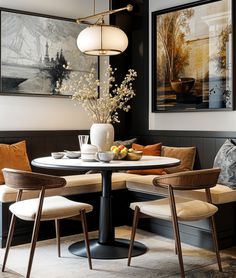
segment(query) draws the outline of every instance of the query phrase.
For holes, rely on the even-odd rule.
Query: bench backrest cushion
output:
[[[144,146],[139,144],[134,143],[133,145],[132,143],[132,148],[137,151],[142,151],[143,153],[143,155],[157,156],[161,156],[161,153],[162,143],[158,143]],[[159,168],[161,169],[153,169],[135,170],[129,170],[128,173],[144,175],[159,175],[166,174],[166,173],[163,168]]]
[[[27,171],[31,171],[31,167],[29,161],[26,149],[26,141],[20,141],[20,142],[13,144],[9,145],[7,144],[0,144],[0,184],[4,184],[4,178],[2,173],[2,169],[5,168],[10,168]]]
[[[195,160],[196,151],[196,147],[178,147],[162,146],[162,156],[176,158],[180,160],[181,162],[181,164],[179,166],[171,167],[165,169],[166,173],[173,173],[185,171],[193,170],[193,168]]]
[[[215,158],[214,163],[214,167],[218,167],[222,170],[219,176],[218,183],[224,184],[224,185],[228,186],[233,189],[236,189],[236,145],[231,140],[227,139],[221,147],[218,152]]]

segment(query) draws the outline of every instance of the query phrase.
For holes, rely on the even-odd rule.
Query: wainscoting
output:
[[[228,137],[236,141],[236,132],[225,132],[203,131],[172,131],[149,131],[144,134],[140,133],[137,137],[139,142],[143,144],[151,144],[155,143],[160,142],[167,146],[196,146],[197,150],[196,160],[194,167],[196,169],[208,168],[213,167],[214,157],[215,159],[216,154],[221,146]],[[136,136],[134,134],[130,136]]]
[[[236,132],[215,132],[193,131],[149,131],[143,134],[139,130],[138,134],[129,134],[121,137],[121,133],[116,132],[116,139],[125,139],[137,137],[140,144],[151,144],[161,142],[165,145],[172,146],[197,146],[197,156],[195,165],[195,169],[212,167],[215,155],[220,147],[227,138],[231,138],[236,140]],[[89,134],[89,130],[71,130],[68,131],[0,131],[0,143],[12,144],[22,140],[26,140],[29,159],[31,160],[37,157],[50,155],[51,151],[61,151],[65,149],[72,150],[79,150],[78,134]],[[217,230],[220,241],[220,248],[224,248],[235,245],[236,235],[236,204],[234,203],[225,204],[219,207],[219,212],[217,216]],[[116,219],[115,225],[131,224],[131,216],[127,221],[128,214],[128,205],[130,201],[136,200],[152,199],[153,196],[146,194],[127,194],[126,190],[114,192],[114,219]],[[181,225],[181,235],[184,242],[211,249],[211,241],[209,237],[209,228],[207,223],[202,222],[195,225]],[[163,236],[172,237],[172,229],[170,223],[158,222],[155,220],[152,219],[139,222],[142,229],[152,231]],[[8,210],[9,204],[1,204],[0,209],[0,241],[2,246],[4,246],[7,233],[10,216]],[[99,199],[100,193],[93,194],[95,195],[86,194],[83,196],[72,196],[82,201],[92,202],[98,212],[99,206]],[[20,223],[16,232],[18,239],[16,243],[24,242],[26,237],[30,235],[30,227],[24,228]],[[65,175],[78,174],[78,172],[39,169],[33,167],[33,171],[59,175]],[[54,234],[54,226],[42,228],[42,238],[48,238]],[[97,229],[98,221],[98,216],[96,212],[88,222],[92,223],[90,230]],[[71,230],[65,231],[65,234],[69,234],[79,229],[76,222],[66,226],[71,226]]]
[[[63,131],[0,131],[0,143],[11,144],[24,140],[26,141],[27,149],[28,156],[30,161],[35,158],[45,156],[50,156],[52,152],[67,150],[79,150],[79,146],[78,135],[81,134],[89,134],[89,130],[68,130]],[[32,166],[32,170],[37,172],[52,173],[56,175],[66,175],[73,174],[71,170],[70,172],[66,171],[61,171],[43,170]],[[74,174],[78,174],[78,172],[74,173]]]

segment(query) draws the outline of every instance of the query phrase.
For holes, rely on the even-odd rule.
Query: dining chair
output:
[[[156,177],[154,178],[153,182],[154,186],[164,188],[168,190],[168,194],[164,198],[152,201],[136,202],[130,204],[130,208],[134,210],[133,227],[132,225],[131,240],[128,255],[128,266],[130,266],[133,246],[139,218],[144,217],[152,217],[172,221],[175,243],[175,251],[178,256],[181,277],[185,277],[180,235],[178,221],[195,221],[207,218],[210,219],[213,243],[214,245],[219,271],[222,271],[221,261],[218,246],[214,215],[218,209],[212,202],[210,188],[216,185],[220,171],[219,167],[210,169],[199,170],[182,172]],[[180,190],[196,190],[198,189],[204,189],[206,194],[206,201],[203,201],[195,199],[184,198],[179,196],[175,196],[175,191]]]
[[[55,224],[57,243],[57,248],[58,256],[61,257],[60,242],[60,219],[68,218],[77,216],[81,220],[85,242],[89,266],[92,270],[92,265],[90,252],[88,235],[86,217],[86,213],[92,211],[93,207],[89,204],[72,201],[64,197],[60,196],[45,197],[45,190],[64,187],[67,181],[64,178],[48,175],[36,173],[4,168],[6,169],[2,169],[6,185],[17,190],[16,202],[10,205],[9,209],[12,213],[10,225],[7,240],[5,253],[2,268],[2,272],[4,272],[10,247],[12,241],[16,219],[17,218],[27,221],[34,221],[33,231],[32,236],[26,278],[30,277],[34,254],[40,225],[40,221],[45,221],[54,220]],[[39,190],[39,197],[34,199],[22,200],[22,194],[24,190]]]

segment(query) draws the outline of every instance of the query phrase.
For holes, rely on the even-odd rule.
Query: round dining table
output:
[[[180,160],[168,157],[152,156],[143,156],[140,160],[136,161],[120,160],[113,160],[108,163],[93,161],[86,162],[81,159],[68,159],[70,158],[55,159],[51,157],[42,157],[32,160],[32,165],[41,168],[79,171],[84,170],[96,170],[100,172],[102,177],[102,181],[99,218],[99,234],[98,239],[94,239],[90,240],[91,257],[97,259],[118,259],[128,257],[129,240],[125,239],[115,238],[115,230],[112,219],[112,172],[124,170],[152,169],[155,168],[165,168],[180,165]],[[86,250],[83,241],[72,244],[69,248],[69,251],[75,255],[79,256],[86,257]],[[135,241],[132,256],[137,256],[146,252],[146,246],[143,244]]]

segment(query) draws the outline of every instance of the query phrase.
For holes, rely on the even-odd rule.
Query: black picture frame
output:
[[[58,84],[63,84],[63,82],[69,82],[74,78],[78,78],[85,73],[90,72],[92,68],[99,70],[98,57],[85,55],[77,47],[76,40],[78,35],[86,26],[78,25],[74,19],[65,18],[54,16],[16,10],[4,8],[0,8],[1,36],[1,49],[0,56],[1,60],[0,79],[0,95],[26,96],[71,97],[74,92],[57,91]]]
[[[222,111],[229,111],[234,110],[235,106],[234,90],[235,86],[235,82],[233,78],[235,70],[235,64],[233,52],[235,43],[234,28],[234,16],[235,4],[233,0],[202,0],[158,11],[152,12],[152,112]]]

